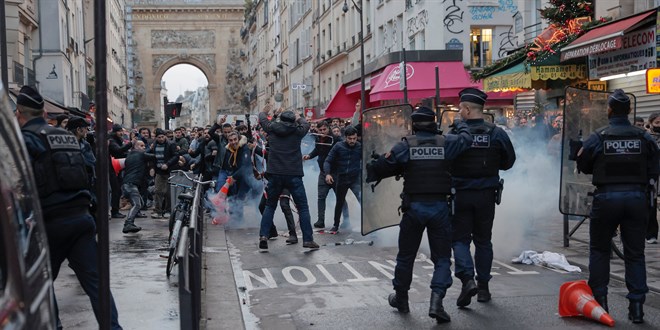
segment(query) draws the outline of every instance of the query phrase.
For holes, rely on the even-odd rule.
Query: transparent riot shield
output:
[[[401,138],[411,134],[412,130],[411,114],[413,110],[412,106],[405,104],[368,109],[364,111],[362,122],[363,127],[362,136],[363,168],[362,193],[362,235],[381,229],[399,224],[401,217],[398,210],[401,203],[400,194],[403,188],[403,181],[392,177],[384,179],[376,186],[372,187],[373,183],[366,183],[366,165],[371,159],[372,154],[380,155],[389,152],[394,145],[399,142]]]
[[[570,151],[569,140],[584,140],[597,129],[608,125],[607,108],[608,92],[601,92],[567,87],[565,91],[565,102],[563,110],[563,117],[561,159],[561,174],[559,208],[560,212],[567,215],[588,216],[591,209],[592,198],[591,193],[595,189],[592,184],[592,176],[577,171],[576,162],[568,159]],[[632,118],[634,118],[636,101],[634,95],[626,94],[631,98]]]
[[[440,128],[439,128],[441,132],[446,133],[450,131],[449,127],[453,122],[455,118],[460,118],[459,111],[457,110],[445,110],[441,112],[440,124]],[[489,113],[483,113],[483,117],[485,121],[490,123],[494,123],[494,116]]]

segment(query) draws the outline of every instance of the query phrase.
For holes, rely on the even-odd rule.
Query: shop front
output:
[[[637,106],[636,111],[638,116],[645,117],[660,109],[660,94],[648,94],[646,90],[646,70],[657,67],[657,43],[656,38],[658,13],[655,9],[605,24],[589,31],[561,50],[562,54],[562,62],[577,58],[587,63],[589,82],[599,81],[607,83],[603,87],[608,91],[622,88],[625,92],[634,94],[637,100]]]

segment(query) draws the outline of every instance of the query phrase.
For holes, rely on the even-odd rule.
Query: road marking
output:
[[[515,275],[524,275],[535,274],[539,274],[538,272],[534,271],[524,271],[511,266],[501,262],[497,260],[493,260],[493,263],[496,263],[508,269],[512,270],[512,272],[507,272],[508,274]]]
[[[323,265],[318,264],[316,265],[319,270],[326,278],[330,283],[334,284],[338,283],[337,281],[328,271]]]
[[[274,279],[271,273],[266,268],[262,268],[265,278],[257,275],[252,272],[247,270],[243,270],[243,273],[246,280],[246,287],[248,291],[254,289],[254,286],[252,284],[252,279],[253,279],[263,284],[269,288],[276,288],[277,284]]]
[[[289,266],[282,269],[282,273],[285,279],[290,283],[294,285],[307,286],[316,283],[316,278],[311,272],[311,271],[306,268],[298,266]],[[293,278],[291,271],[296,270],[300,272],[305,276],[306,280],[304,281],[299,281]]]
[[[347,270],[353,274],[356,278],[346,280],[349,282],[361,282],[374,281],[378,280],[378,279],[374,277],[370,277],[366,278],[355,270],[350,264],[346,263],[342,263]]]

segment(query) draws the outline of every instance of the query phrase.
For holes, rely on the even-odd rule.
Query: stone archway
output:
[[[225,86],[236,85],[232,81],[236,75],[227,73],[235,60],[233,54],[240,53],[240,30],[242,26],[244,9],[242,0],[223,1],[221,5],[214,1],[208,1],[203,4],[187,4],[183,1],[172,0],[165,4],[142,3],[138,1],[127,9],[127,24],[130,23],[128,41],[129,65],[128,69],[129,81],[133,95],[135,111],[143,122],[150,122],[160,127],[164,124],[161,88],[161,80],[165,72],[174,65],[186,63],[197,67],[205,74],[208,81],[209,103],[209,123],[218,111],[242,113],[243,111],[235,106],[236,101]]]

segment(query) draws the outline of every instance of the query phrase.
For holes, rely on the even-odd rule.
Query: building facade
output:
[[[34,0],[18,1],[12,0],[6,0],[5,5],[7,30],[6,31],[8,63],[8,81],[10,89],[17,89],[24,85],[36,86],[36,76],[34,68],[33,55],[33,49],[35,42],[38,42],[39,26],[38,19],[39,21],[37,2]]]
[[[33,45],[34,66],[37,84],[42,95],[46,98],[52,100],[65,107],[81,108],[86,88],[86,70],[84,44],[83,3],[79,1],[40,1],[39,6],[39,41]]]

